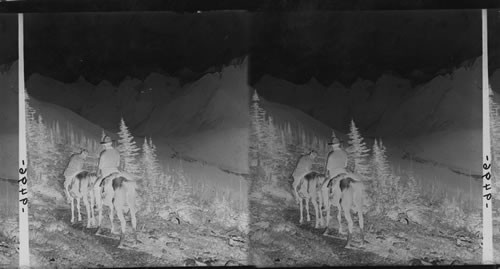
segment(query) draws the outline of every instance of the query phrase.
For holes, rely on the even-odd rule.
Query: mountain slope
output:
[[[177,79],[156,73],[152,73],[143,80],[126,77],[117,87],[107,81],[103,81],[96,86],[88,82],[82,77],[72,83],[63,83],[48,77],[43,76],[35,73],[29,77],[26,83],[28,89],[31,89],[30,94],[39,100],[49,102],[69,109],[82,115],[89,120],[107,129],[117,131],[119,120],[123,116],[128,123],[130,128],[132,129],[146,119],[154,108],[169,101],[172,95],[181,88]]]
[[[212,164],[216,164],[221,168],[240,173],[248,173],[248,138],[249,116],[248,108],[249,100],[249,88],[247,84],[247,60],[240,65],[226,66],[220,73],[207,74],[199,80],[185,86],[180,95],[176,96],[173,100],[154,110],[148,120],[141,124],[137,131],[138,135],[152,135],[155,140],[167,141],[180,154]]]
[[[474,129],[481,128],[482,113],[481,104],[481,58],[478,58],[473,61],[468,61],[459,68],[448,74],[437,76],[429,82],[417,88],[413,93],[406,96],[398,106],[394,106],[384,114],[377,129],[377,133],[381,136],[410,136],[414,136],[439,131],[451,130]]]
[[[332,101],[331,107],[324,110],[324,117],[334,118],[339,122],[345,121],[347,116],[355,111],[364,109],[365,119],[383,114],[380,125],[369,128],[377,132],[361,130],[363,137],[381,138],[386,146],[390,163],[395,170],[412,171],[423,181],[426,188],[431,189],[433,184],[455,196],[466,194],[462,199],[477,205],[475,197],[482,191],[476,184],[471,184],[472,179],[481,174],[481,165],[476,161],[481,159],[482,132],[481,127],[481,92],[479,88],[481,59],[479,59],[454,71],[450,75],[440,76],[428,83],[419,87],[414,91],[410,91],[410,86],[406,81],[389,76],[382,77],[375,83],[359,80],[349,89],[338,83],[327,88],[325,96],[329,96]],[[317,135],[328,139],[332,129],[300,110],[286,105],[269,102],[261,98],[264,109],[276,119],[302,125]],[[260,89],[276,88],[275,91],[284,91],[287,82],[278,82],[267,77],[257,84]],[[368,145],[371,149],[372,139],[366,139]],[[395,91],[399,92],[399,97],[392,96]],[[380,108],[382,104],[390,104],[384,109]],[[403,102],[396,106],[400,98]],[[424,111],[421,107],[429,107]],[[264,85],[267,80],[270,84]],[[319,104],[324,101],[320,99]]]

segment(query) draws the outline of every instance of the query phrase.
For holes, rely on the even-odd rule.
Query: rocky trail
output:
[[[32,216],[30,220],[30,243],[33,266],[54,267],[119,267],[168,266],[180,266],[189,265],[193,266],[214,265],[219,266],[245,264],[247,251],[246,244],[247,240],[236,231],[226,231],[212,224],[197,226],[181,222],[177,219],[167,220],[157,217],[150,217],[138,216],[138,236],[139,243],[133,244],[131,237],[131,227],[127,217],[127,234],[125,248],[117,248],[119,240],[119,235],[110,233],[109,217],[105,212],[103,220],[104,236],[95,235],[96,228],[86,228],[86,217],[83,209],[82,222],[70,223],[71,212],[69,207],[50,198],[45,198],[40,200],[30,208]],[[119,222],[115,217],[115,229],[119,231]]]
[[[311,221],[304,220],[304,224],[299,224],[299,208],[285,186],[284,179],[280,179],[281,183],[264,183],[257,180],[251,191],[250,200],[251,223],[250,228],[250,248],[249,259],[257,265],[278,266],[304,266],[399,265],[442,265],[479,264],[481,260],[481,244],[479,236],[455,229],[451,229],[441,225],[422,225],[404,219],[400,220],[375,215],[370,212],[365,213],[365,238],[367,242],[364,246],[360,245],[360,236],[357,216],[352,214],[354,225],[353,246],[349,248],[344,248],[347,235],[338,235],[338,226],[336,218],[336,209],[333,210],[329,231],[329,236],[323,236],[324,227],[315,230],[314,225],[315,220],[313,208],[310,204],[310,213]],[[343,227],[347,230],[347,223],[343,215]]]
[[[251,200],[252,223],[250,237],[251,242],[250,253],[250,258],[256,265],[287,266],[321,266],[325,265],[334,266],[386,264],[398,264],[395,261],[367,251],[359,246],[359,234],[355,235],[353,248],[343,248],[346,242],[344,236],[337,236],[335,231],[329,231],[334,237],[321,235],[325,229],[314,229],[314,215],[311,215],[312,221],[299,224],[299,213],[298,208],[281,208],[274,198],[264,194],[263,199],[255,199]]]

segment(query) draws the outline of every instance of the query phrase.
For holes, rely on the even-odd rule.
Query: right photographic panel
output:
[[[348,12],[319,11],[311,7],[293,12],[254,13],[249,71],[249,83],[252,88],[250,110],[251,119],[250,154],[251,183],[249,190],[250,228],[249,264],[264,266],[424,265],[449,265],[482,264],[482,45],[481,10],[364,11]],[[490,72],[493,92],[492,107],[500,103],[500,71],[496,72],[499,56],[493,30],[500,20],[499,13],[490,19]]]

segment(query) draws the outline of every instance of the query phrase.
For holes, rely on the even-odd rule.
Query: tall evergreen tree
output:
[[[30,105],[29,96],[26,92],[26,114],[27,134],[26,132],[28,159],[29,167],[32,168],[27,170],[33,173],[29,176],[36,179],[39,175],[42,169],[42,145],[40,138],[39,127],[35,109]]]
[[[157,153],[157,149],[155,145],[153,144],[152,139],[150,136],[149,141],[149,147],[151,151],[152,167],[152,175],[155,179],[159,179],[160,175],[162,174],[162,170],[158,159]]]
[[[363,138],[360,134],[355,124],[354,120],[351,120],[350,131],[348,135],[349,137],[349,143],[352,147],[353,152],[353,156],[355,167],[355,171],[360,174],[366,177],[370,176],[370,167],[368,162],[369,150],[366,145]]]
[[[123,118],[121,118],[120,125],[120,130],[118,133],[119,137],[118,144],[119,142],[118,150],[122,158],[124,171],[134,174],[140,174],[141,170],[136,158],[138,154],[139,148],[137,147],[135,142],[127,127]]]
[[[143,168],[143,188],[149,195],[146,196],[145,199],[147,211],[151,212],[153,203],[155,187],[155,181],[152,175],[153,165],[153,158],[150,146],[148,142],[147,138],[145,138],[142,147],[141,163]]]
[[[381,188],[384,189],[388,187],[388,180],[391,174],[389,164],[388,166],[387,158],[385,153],[385,149],[382,144],[379,140],[375,140],[373,147],[372,168],[372,175],[375,180],[379,183]]]
[[[260,105],[260,99],[255,89],[252,99],[252,104],[250,112],[251,116],[251,125],[253,146],[252,147],[253,154],[253,158],[257,158],[257,165],[259,166],[261,162],[261,150],[263,141],[265,134],[264,135],[265,129],[265,113],[264,109]]]
[[[267,160],[274,174],[276,174],[278,168],[285,166],[287,161],[287,154],[286,143],[283,143],[282,138],[278,129],[271,115],[267,123],[267,136],[266,150],[268,151]]]

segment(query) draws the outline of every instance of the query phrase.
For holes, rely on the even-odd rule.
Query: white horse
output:
[[[115,234],[113,221],[114,217],[114,213],[113,208],[116,212],[120,221],[121,227],[120,241],[118,247],[122,246],[124,241],[126,226],[126,222],[123,214],[130,211],[132,225],[134,232],[134,238],[137,243],[136,225],[137,227],[136,211],[137,213],[136,204],[136,184],[135,179],[127,176],[127,173],[120,172],[116,172],[96,182],[94,186],[94,190],[99,214],[97,235],[101,233],[102,213],[103,205],[108,206],[110,210],[111,232]]]
[[[303,224],[303,200],[306,200],[305,206],[307,214],[307,221],[310,221],[309,206],[309,199],[312,203],[315,211],[315,217],[316,219],[315,224],[315,228],[319,228],[319,224],[323,223],[322,218],[322,213],[320,209],[321,201],[321,193],[320,191],[325,178],[324,174],[313,171],[308,173],[303,177],[301,179],[295,190],[298,194],[299,198],[300,216],[299,223]],[[317,203],[319,199],[320,204]]]
[[[337,206],[338,211],[337,218],[339,225],[339,234],[343,234],[341,212],[343,211],[348,224],[348,231],[347,242],[345,247],[349,247],[351,242],[351,236],[353,232],[353,222],[350,211],[352,210],[358,213],[360,231],[361,233],[361,244],[364,245],[364,223],[363,214],[364,186],[362,181],[356,179],[358,178],[355,174],[349,173],[345,173],[329,179],[324,182],[321,188],[322,192],[323,203],[327,211],[326,222],[326,227],[324,235],[327,235],[330,217],[330,206]]]
[[[291,176],[293,179],[293,183],[292,185],[295,196],[297,203],[299,203],[299,196],[297,190],[297,188],[300,182],[304,177],[307,174],[313,170],[313,165],[317,156],[317,152],[313,150],[310,151],[310,152],[306,154],[301,156],[298,160],[295,168]]]
[[[91,225],[95,225],[94,201],[93,185],[97,176],[97,174],[86,171],[82,171],[75,175],[66,186],[67,186],[66,192],[69,194],[71,207],[71,223],[74,223],[75,219],[74,210],[74,200],[77,200],[78,221],[82,221],[80,206],[81,208],[80,199],[83,199],[84,204],[86,208],[87,216],[87,228],[91,228]],[[89,195],[90,197],[90,206],[89,203]]]

